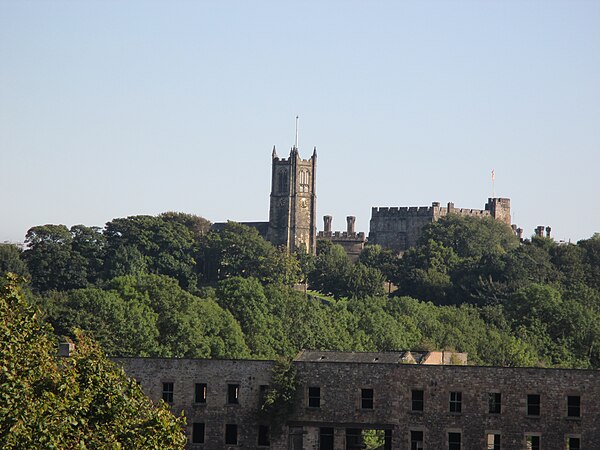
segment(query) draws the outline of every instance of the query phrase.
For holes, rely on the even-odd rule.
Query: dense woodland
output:
[[[13,272],[29,279],[26,292],[29,302],[38,306],[58,335],[73,337],[76,327],[93,336],[110,356],[149,356],[227,358],[270,358],[293,355],[302,348],[336,350],[421,350],[444,349],[468,352],[470,363],[488,365],[600,368],[600,236],[563,246],[548,238],[535,237],[520,244],[509,227],[491,219],[448,216],[426,228],[418,245],[399,258],[377,246],[367,246],[356,263],[351,263],[341,247],[320,241],[316,255],[288,254],[270,245],[253,229],[230,221],[219,233],[210,230],[210,223],[201,217],[180,213],[165,213],[158,216],[136,216],[114,219],[103,227],[51,225],[35,226],[27,232],[24,252],[14,245],[0,244],[0,273]],[[298,285],[308,286],[306,293]]]

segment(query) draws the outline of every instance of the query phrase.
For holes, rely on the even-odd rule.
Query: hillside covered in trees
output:
[[[158,216],[135,216],[111,220],[103,229],[83,226],[48,225],[32,227],[26,235],[26,250],[7,244],[0,245],[0,272],[13,272],[29,278],[28,299],[40,307],[59,335],[72,336],[75,328],[83,329],[96,338],[109,355],[222,358],[273,358],[278,355],[291,356],[303,348],[364,351],[450,349],[469,353],[470,363],[489,365],[600,368],[600,235],[571,245],[560,245],[550,239],[535,237],[520,244],[510,228],[496,221],[449,215],[425,229],[418,246],[399,258],[377,246],[367,246],[356,263],[351,263],[341,247],[319,241],[317,255],[286,254],[262,239],[255,230],[230,221],[219,233],[210,230],[210,223],[201,217],[180,213],[165,213]],[[308,291],[296,288],[304,283]]]

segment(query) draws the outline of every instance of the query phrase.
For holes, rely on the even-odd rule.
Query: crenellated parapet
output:
[[[357,232],[349,233],[345,231],[335,231],[331,232],[319,231],[317,235],[319,239],[320,238],[333,240],[340,239],[349,240],[364,241],[366,240],[366,236],[364,232]]]
[[[356,261],[364,248],[366,241],[366,236],[364,232],[356,232],[354,228],[356,217],[354,216],[346,216],[347,226],[347,231],[331,231],[333,217],[329,215],[325,216],[323,216],[324,226],[324,231],[319,231],[317,235],[317,239],[330,241],[335,244],[341,245],[349,256],[351,260]]]
[[[510,199],[502,198],[489,198],[484,209],[456,208],[451,201],[444,207],[438,202],[432,202],[431,206],[395,207],[372,207],[369,235],[368,239],[370,244],[377,244],[400,253],[416,245],[422,231],[423,227],[450,214],[480,218],[491,217],[510,225]]]
[[[399,218],[411,216],[431,216],[436,211],[436,207],[372,207],[372,217],[390,217],[394,218],[399,217]]]

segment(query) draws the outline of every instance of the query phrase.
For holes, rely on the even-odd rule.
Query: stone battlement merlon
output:
[[[372,207],[372,217],[391,217],[414,216],[430,216],[433,214],[435,207],[427,206],[422,206],[418,207]]]
[[[363,242],[365,241],[365,233],[361,232],[349,233],[345,231],[336,231],[332,232],[318,231],[318,237],[322,238],[352,240]]]

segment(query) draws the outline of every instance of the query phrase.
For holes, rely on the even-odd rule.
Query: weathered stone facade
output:
[[[274,147],[272,155],[272,175],[270,200],[269,223],[266,239],[276,246],[284,246],[290,251],[302,250],[312,254],[316,252],[316,164],[317,156],[315,148],[310,159],[306,160],[301,159],[297,148],[293,146],[288,159],[279,158]]]
[[[433,202],[431,207],[373,207],[372,212],[368,240],[368,244],[377,244],[394,251],[400,253],[416,245],[422,231],[423,227],[449,214],[474,217],[491,217],[511,226],[510,205],[510,199],[504,198],[489,198],[484,210],[474,209],[456,208],[453,203],[448,203],[446,207],[441,207],[439,202]]]
[[[318,232],[317,239],[330,241],[335,244],[341,245],[345,251],[353,262],[357,261],[360,254],[364,248],[366,241],[366,237],[364,232],[355,232],[355,216],[347,216],[347,230],[344,232],[336,231],[332,231],[332,216],[323,216],[325,230]]]
[[[172,383],[172,408],[176,414],[185,409],[191,441],[194,427],[202,430],[202,437],[197,432],[196,439],[204,442],[189,445],[194,449],[261,448],[259,437],[266,448],[281,450],[351,449],[360,448],[360,430],[385,430],[385,449],[411,449],[452,450],[491,449],[514,450],[535,449],[552,450],[600,448],[600,372],[593,370],[485,367],[462,365],[431,365],[406,363],[405,354],[399,352],[371,353],[304,352],[295,359],[298,387],[293,410],[280,434],[274,433],[259,413],[262,387],[270,383],[271,361],[158,359],[118,358],[128,374],[140,381],[145,392],[156,401],[163,397],[164,383]],[[196,401],[196,385],[205,385],[204,403]],[[232,430],[231,425],[235,425],[235,444],[225,444],[226,433]],[[237,401],[232,403],[227,396],[236,391]],[[264,432],[269,431],[266,443]],[[493,447],[494,438],[499,446]]]

